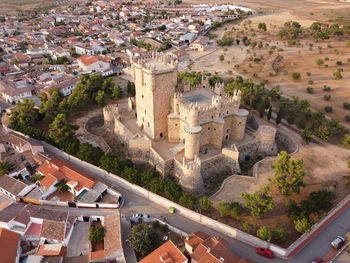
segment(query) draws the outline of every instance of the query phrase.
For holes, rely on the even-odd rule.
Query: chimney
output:
[[[220,257],[220,261],[223,262],[224,262],[224,258],[222,257]]]

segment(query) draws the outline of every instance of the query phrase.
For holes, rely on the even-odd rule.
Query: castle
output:
[[[200,85],[193,87],[185,85],[183,93],[176,92],[178,62],[171,57],[158,55],[155,51],[149,59],[142,59],[135,57],[131,57],[131,68],[135,83],[136,98],[129,98],[126,105],[106,106],[103,111],[105,126],[116,134],[128,147],[130,151],[136,155],[145,157],[165,175],[176,176],[183,187],[190,191],[201,191],[204,187],[203,179],[213,173],[225,170],[234,173],[240,172],[240,154],[239,147],[249,145],[249,150],[254,146],[257,151],[270,155],[278,153],[275,138],[276,130],[272,127],[262,125],[254,135],[246,135],[246,124],[249,111],[240,108],[241,91],[237,91],[231,96],[224,94],[224,85],[219,83],[211,87],[207,78],[203,78]]]

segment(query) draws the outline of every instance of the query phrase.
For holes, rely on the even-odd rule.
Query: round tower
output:
[[[237,141],[239,141],[243,139],[244,138],[245,130],[246,125],[247,117],[249,114],[250,113],[246,110],[244,109],[239,109],[237,113],[235,113],[232,120],[231,135],[231,139]]]
[[[265,125],[260,125],[255,135],[256,135],[256,139],[259,144],[258,149],[259,152],[265,153],[271,155],[275,155],[278,153],[278,149],[275,140],[276,134],[276,130],[274,127]]]
[[[114,121],[114,117],[119,115],[119,110],[117,106],[113,105],[108,105],[103,108],[104,123],[106,127],[110,127],[113,126]]]
[[[199,192],[203,190],[204,186],[203,179],[201,175],[201,162],[197,155],[194,159],[195,160],[186,163],[186,162],[185,158],[183,161],[182,172],[183,173],[180,177],[180,183],[182,187],[191,192]]]
[[[199,154],[200,142],[200,137],[202,128],[199,124],[199,116],[197,108],[193,105],[192,105],[189,112],[188,119],[188,125],[184,127],[185,148],[185,155],[186,159],[194,160],[195,156]]]

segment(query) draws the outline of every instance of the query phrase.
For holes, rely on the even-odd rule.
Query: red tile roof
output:
[[[74,181],[79,184],[74,188],[79,191],[84,187],[91,189],[95,185],[96,181],[88,175],[76,169],[72,166],[65,162],[59,159],[54,159],[50,160],[45,160],[47,161],[36,170],[45,176],[41,182],[40,182],[43,186],[47,188],[51,186],[55,182],[54,179],[58,181],[64,179],[68,181]]]
[[[187,262],[187,259],[184,255],[175,245],[171,240],[169,240],[144,258],[138,263],[182,263]]]
[[[104,58],[100,56],[90,55],[86,55],[82,56],[78,58],[77,59],[81,61],[84,65],[88,66],[97,62],[100,61],[107,63],[109,63]]]
[[[0,247],[1,263],[11,263],[16,262],[17,252],[18,247],[20,238],[19,234],[3,228],[0,228]]]

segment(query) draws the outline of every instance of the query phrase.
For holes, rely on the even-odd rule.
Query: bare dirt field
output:
[[[39,8],[48,8],[57,6],[61,6],[65,4],[69,3],[70,0],[0,0],[0,14],[15,14],[19,11],[30,10],[30,9]]]

